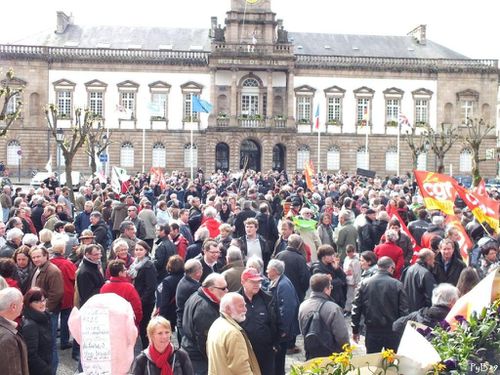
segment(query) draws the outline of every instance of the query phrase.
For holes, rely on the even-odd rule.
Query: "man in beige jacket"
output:
[[[208,375],[261,375],[260,368],[250,342],[243,329],[239,326],[238,322],[244,322],[247,309],[243,297],[236,293],[232,292],[227,294],[221,299],[220,308],[221,316],[214,321],[208,333],[207,344],[206,344],[208,360]]]

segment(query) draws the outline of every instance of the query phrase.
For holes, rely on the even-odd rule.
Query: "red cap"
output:
[[[258,271],[254,268],[250,267],[250,268],[245,269],[241,275],[241,281],[243,282],[248,280],[257,281],[261,281],[263,278]]]

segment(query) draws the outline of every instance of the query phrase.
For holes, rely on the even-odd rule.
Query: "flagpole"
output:
[[[369,169],[369,160],[368,143],[368,124],[368,120],[365,127],[365,156],[366,168]]]
[[[142,173],[146,172],[145,171],[145,136],[146,132],[144,127],[143,129],[142,138]]]
[[[190,145],[191,143],[190,152],[190,169],[191,181],[193,181],[194,177],[194,172],[193,149],[193,126],[191,126],[190,129]]]
[[[319,175],[320,167],[320,128],[318,125],[318,143],[317,160],[317,171]]]
[[[399,179],[400,173],[400,135],[401,125],[399,121],[398,122],[397,142],[397,176]]]

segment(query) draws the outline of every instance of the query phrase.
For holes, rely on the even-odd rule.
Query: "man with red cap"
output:
[[[240,323],[241,326],[245,331],[253,347],[262,374],[273,374],[275,370],[274,364],[275,356],[275,347],[279,346],[277,323],[277,313],[275,304],[272,296],[261,289],[261,285],[263,277],[255,268],[246,268],[241,275],[241,281],[242,287],[238,293],[242,295],[245,301],[247,311],[245,321]]]

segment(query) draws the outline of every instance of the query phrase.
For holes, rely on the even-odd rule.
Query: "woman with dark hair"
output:
[[[71,222],[74,220],[68,214],[65,209],[65,205],[61,203],[57,203],[56,206],[56,214],[60,221],[67,223],[67,222]]]
[[[223,223],[227,223],[229,220],[233,215],[230,204],[226,201],[223,201],[221,205],[220,209],[218,213],[218,219]]]
[[[361,278],[362,280],[371,276],[376,272],[377,258],[376,254],[372,251],[365,251],[360,254],[360,263],[362,271]]]
[[[336,245],[333,238],[333,231],[334,229],[332,225],[332,220],[331,215],[323,213],[320,217],[319,223],[317,228],[317,232],[320,239],[322,245],[331,245],[336,251]]]
[[[21,332],[24,338],[27,347],[28,355],[28,363],[30,375],[52,375],[52,340],[50,316],[46,309],[47,296],[44,290],[35,286],[29,290],[24,297],[24,308]]]
[[[15,262],[9,258],[0,258],[0,276],[2,276],[10,287],[14,287],[21,290],[20,286],[17,279],[17,270]]]
[[[19,285],[22,292],[25,293],[28,288],[28,280],[34,268],[34,266],[29,255],[30,247],[26,245],[22,245],[15,251],[13,255],[13,259],[16,265],[17,271],[17,278],[19,281]]]
[[[146,242],[139,240],[136,244],[134,253],[135,259],[128,270],[128,275],[133,281],[133,283],[141,299],[143,314],[143,318],[140,324],[139,329],[143,348],[146,348],[149,344],[148,338],[146,333],[146,329],[154,307],[155,301],[155,292],[157,284],[157,272],[155,267],[149,256],[150,248]]]
[[[468,267],[464,268],[461,272],[456,286],[459,291],[460,297],[466,294],[478,284],[480,280],[477,270],[473,267]]]
[[[177,306],[175,297],[177,286],[184,274],[184,260],[178,255],[172,255],[167,262],[167,275],[158,287],[157,307],[159,311],[159,314],[171,322],[173,331],[175,328],[177,318],[176,313]]]

